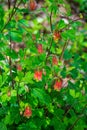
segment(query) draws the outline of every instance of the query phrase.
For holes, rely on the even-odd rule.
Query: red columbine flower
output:
[[[53,56],[52,61],[53,65],[58,65],[58,60],[56,56]]]
[[[29,118],[32,114],[32,111],[30,107],[28,106],[27,106],[24,111],[24,115],[23,113],[24,117],[25,117]]]
[[[37,81],[43,80],[42,79],[42,71],[38,71],[40,70],[36,71],[35,70],[34,77]]]
[[[60,33],[57,31],[56,30],[53,34],[54,41],[58,41],[61,37]]]
[[[62,80],[56,80],[55,84],[54,85],[54,90],[58,90],[57,91],[61,90],[62,86]]]
[[[18,71],[22,71],[22,66],[21,65],[17,65],[17,69]]]
[[[35,10],[37,6],[37,4],[35,0],[30,0],[29,7],[31,11]]]
[[[38,53],[41,53],[39,54],[43,53],[43,48],[42,44],[39,44],[37,48],[38,49]]]

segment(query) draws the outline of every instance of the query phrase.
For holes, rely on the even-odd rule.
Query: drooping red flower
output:
[[[34,0],[30,0],[29,5],[29,9],[32,11],[36,9],[37,5],[36,1]]]
[[[54,90],[58,90],[57,91],[61,90],[62,86],[62,82],[63,84],[62,80],[56,80],[55,84],[54,85]]]
[[[39,54],[43,53],[43,48],[42,44],[39,44],[37,48],[38,49],[38,53],[41,53]]]
[[[53,65],[58,65],[58,60],[56,56],[53,56],[52,61]]]
[[[32,109],[28,106],[27,106],[24,111],[24,115],[23,113],[24,117],[27,117],[28,118],[32,116]]]
[[[34,77],[37,81],[43,80],[42,79],[42,71],[38,71],[40,70],[36,71],[35,70]]]
[[[19,63],[19,65],[17,65],[17,69],[18,71],[22,71],[22,67]]]
[[[61,37],[60,33],[57,31],[56,30],[53,34],[53,37],[54,41],[58,41]]]

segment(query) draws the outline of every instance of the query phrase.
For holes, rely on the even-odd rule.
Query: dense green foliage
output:
[[[87,67],[87,24],[80,18],[72,19],[71,9],[68,3],[63,0],[45,0],[40,8],[38,4],[35,10],[31,11],[29,7],[29,0],[18,0],[13,4],[8,0],[7,6],[3,1],[0,7],[0,130],[62,130],[83,130],[87,129]],[[62,83],[62,87],[58,91],[54,89],[55,81],[61,79]],[[27,119],[26,113],[24,114],[26,106],[30,106],[32,113]],[[54,32],[58,32],[58,39],[54,37]],[[53,60],[53,56],[57,58],[58,62]],[[37,50],[40,48],[42,50]]]

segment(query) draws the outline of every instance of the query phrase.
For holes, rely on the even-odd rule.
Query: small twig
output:
[[[12,61],[10,57],[9,56],[9,61],[10,71],[10,75],[12,82],[11,81],[12,85],[12,88],[14,88],[13,85],[12,72]],[[8,0],[8,10],[10,10],[11,6],[10,0]],[[9,44],[10,50],[11,52],[11,36],[9,36],[10,46]],[[9,20],[10,18],[10,12],[9,14]]]
[[[15,0],[14,3],[13,8],[11,14],[12,15],[13,14],[16,7],[17,0]]]
[[[46,58],[46,63],[47,61],[47,60],[50,54],[50,50],[52,45],[53,39],[52,37],[51,41],[50,46],[48,50],[48,52]]]
[[[73,128],[77,123],[80,119],[80,118],[84,116],[84,114],[83,114],[79,116],[78,117],[73,124],[68,130],[72,130]]]
[[[8,21],[3,28],[1,32],[3,32],[3,31],[6,27],[7,25],[11,20],[16,11],[15,9],[14,11],[16,4],[17,0],[15,0],[15,1],[11,15],[9,12],[9,17]],[[12,88],[14,88],[14,83],[12,71],[12,61],[11,57],[9,57],[9,61],[10,71],[10,76],[12,81],[11,82]],[[11,35],[9,35],[10,46],[9,44],[10,51],[12,51],[11,37]],[[10,0],[8,0],[8,10],[12,9],[11,8],[11,5]],[[16,6],[18,7],[20,3]],[[10,34],[11,32],[11,27],[10,29]]]
[[[62,52],[61,52],[59,60],[62,60],[64,52],[67,46],[67,42],[69,41],[66,41],[62,49]]]
[[[72,20],[74,20],[66,16],[59,15],[60,18],[63,19]]]
[[[52,13],[53,9],[52,8],[50,15],[50,26],[51,32],[53,32],[52,23]]]
[[[17,0],[15,0],[14,3],[13,10],[14,10],[16,6]]]
[[[48,57],[50,54],[50,52],[53,40],[53,36],[51,39],[51,42],[48,50],[46,51],[48,52],[46,58],[46,63],[48,58]],[[53,9],[52,8],[50,15],[50,27],[51,33],[53,33],[52,24],[52,13]]]
[[[87,106],[87,103],[83,108],[80,115],[78,117],[73,124],[68,130],[72,130],[77,123],[80,119],[80,118],[84,116],[83,111],[84,113],[84,111]]]
[[[79,101],[81,100],[74,102],[69,108],[64,115],[62,121],[63,121],[66,116],[73,107],[74,106],[78,103],[82,103],[86,101],[85,100]]]
[[[10,9],[10,0],[8,0],[8,9]]]
[[[20,81],[18,82],[17,91],[17,102],[19,106],[19,100],[20,102],[19,95],[19,91]]]
[[[62,32],[68,28],[66,27],[68,27],[73,23],[76,21],[81,20],[81,18],[79,18],[72,20],[69,24],[65,24],[67,25],[62,29],[60,29],[60,32]]]
[[[70,26],[73,22],[80,20],[82,19],[79,18],[77,19],[75,19],[73,20],[62,29],[59,31],[62,32],[65,30],[63,29],[67,30],[65,29]],[[66,41],[64,45],[59,59],[62,60],[64,52],[67,46],[67,42],[69,41]],[[66,18],[67,18],[67,17],[66,16]]]
[[[2,33],[8,24],[9,23],[16,12],[17,10],[14,8],[18,8],[22,1],[23,0],[20,0],[20,1],[16,7],[16,5],[14,6],[11,14],[7,22],[2,29],[1,32]],[[15,2],[15,4],[16,4],[16,3]]]

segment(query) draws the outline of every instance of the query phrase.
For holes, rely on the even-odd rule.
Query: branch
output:
[[[84,116],[84,114],[83,114],[79,116],[78,117],[73,124],[68,130],[72,130],[73,128],[77,123],[80,119],[80,118]]]
[[[86,101],[84,100],[80,100],[82,101],[79,100],[75,102],[69,107],[69,108],[64,115],[63,120],[62,118],[62,122],[66,116],[73,107],[74,106],[78,103],[84,103]],[[63,92],[63,94],[64,94],[64,93]]]
[[[50,50],[52,45],[53,39],[52,37],[51,41],[50,46],[48,50],[48,52],[46,58],[46,63],[47,61],[47,60],[50,54]]]
[[[17,91],[17,101],[19,107],[20,98],[19,97],[19,91],[20,81],[18,82]]]
[[[65,29],[70,26],[72,23],[79,20],[81,20],[80,18],[76,19],[73,20],[62,29],[59,32],[63,32],[65,28]],[[68,41],[66,41],[63,47],[62,51],[59,59],[62,60],[64,52],[67,46],[67,43]],[[66,17],[65,18],[70,19]],[[62,16],[61,16],[62,17]],[[64,17],[63,18],[64,18]]]
[[[69,41],[66,41],[62,49],[62,50],[59,60],[62,60],[64,52],[67,46],[67,42]]]
[[[50,15],[50,26],[51,32],[53,32],[52,23],[52,13],[53,9],[52,8]]]
[[[11,15],[12,14],[13,14],[16,7],[17,0],[15,0],[14,3],[12,11]]]
[[[9,12],[9,17],[8,21],[3,28],[1,32],[3,32],[3,31],[6,27],[7,25],[11,20],[13,16],[16,12],[16,9],[15,8],[17,0],[15,0],[15,1],[11,15]],[[12,61],[11,57],[9,57],[9,61],[10,71],[10,76],[12,81],[11,82],[12,88],[14,88],[14,83],[12,71]],[[10,46],[9,44],[10,52],[12,50],[11,37],[12,36],[9,36]],[[8,0],[8,10],[12,9],[11,8],[11,4],[10,0]],[[19,1],[19,4],[16,6],[18,7],[20,3]],[[9,31],[11,32],[11,27]],[[14,9],[15,9],[15,10],[14,11]]]
[[[87,106],[87,103],[83,108],[80,115],[78,117],[73,124],[68,130],[72,130],[77,123],[80,119],[80,118],[84,116],[84,114],[83,113]]]
[[[16,7],[16,4],[17,0],[16,1],[13,8],[12,12],[7,22],[2,29],[1,32],[2,33],[8,24],[9,23],[16,12],[17,11],[16,8],[18,8],[20,5],[22,1],[23,0],[20,0],[20,1]],[[8,1],[9,3],[9,0]]]
[[[60,32],[64,32],[62,31],[66,30],[67,26],[68,28],[72,23],[76,21],[81,20],[81,18],[79,18],[72,20],[69,24],[65,24],[67,25],[62,29],[60,29]]]
[[[51,9],[50,18],[50,27],[51,33],[53,33],[52,24],[52,13],[53,9]],[[46,51],[48,52],[46,58],[46,63],[48,58],[48,57],[50,53],[51,45],[52,47],[53,38],[54,37],[52,37],[49,49]]]
[[[8,0],[8,9],[10,9],[10,0]]]
[[[12,79],[11,78],[12,82],[11,81],[12,84],[12,88],[14,88],[12,75],[12,61],[10,57],[9,56],[9,60],[10,72],[10,76]],[[11,6],[10,0],[8,0],[8,10],[10,10]],[[11,52],[11,36],[9,36],[10,46],[9,44],[10,50]],[[10,18],[10,12],[9,14],[9,20]]]

